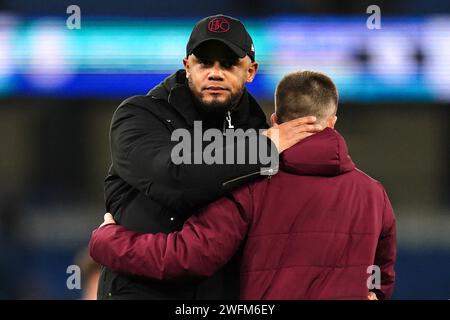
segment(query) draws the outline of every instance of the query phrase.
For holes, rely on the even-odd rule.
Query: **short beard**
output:
[[[232,110],[238,105],[246,87],[242,86],[236,93],[231,95],[229,98],[222,102],[212,100],[214,101],[207,103],[203,101],[194,89],[191,83],[190,78],[188,82],[195,104],[198,106],[205,112],[213,114],[224,114],[228,111]]]

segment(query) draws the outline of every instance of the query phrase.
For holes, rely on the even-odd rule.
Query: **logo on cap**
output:
[[[212,32],[218,33],[222,33],[227,32],[230,30],[230,24],[228,20],[222,17],[218,17],[220,18],[215,18],[211,20],[208,24],[208,30]]]

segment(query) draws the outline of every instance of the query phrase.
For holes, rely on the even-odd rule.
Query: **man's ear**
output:
[[[278,123],[278,119],[275,113],[272,113],[270,117],[271,125],[272,126],[277,125]]]
[[[331,116],[327,121],[327,125],[326,126],[330,128],[334,129],[334,127],[337,121],[337,116],[333,115],[335,116]]]
[[[189,78],[190,74],[190,65],[188,59],[189,58],[183,58],[183,64],[185,68],[186,74],[186,78]]]
[[[253,80],[255,76],[258,69],[258,63],[254,62],[252,62],[247,71],[247,77],[246,81],[247,83],[251,83]]]

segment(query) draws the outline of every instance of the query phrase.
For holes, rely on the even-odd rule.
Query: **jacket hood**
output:
[[[184,70],[178,70],[177,72],[169,76],[151,90],[148,94],[149,95],[162,100],[168,100],[170,93],[175,87],[184,85],[186,80],[186,74]]]
[[[328,127],[322,131],[304,139],[300,142],[282,153],[280,166],[283,171],[300,175],[325,176],[336,176],[352,170],[356,167],[348,154],[347,146],[343,137],[335,130]]]

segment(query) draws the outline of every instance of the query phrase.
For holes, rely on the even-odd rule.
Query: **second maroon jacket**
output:
[[[240,295],[242,299],[367,299],[369,284],[373,284],[376,278],[381,280],[379,289],[373,289],[379,299],[389,298],[392,294],[395,276],[394,267],[396,255],[396,231],[394,214],[388,198],[382,185],[356,168],[349,156],[344,138],[336,131],[328,128],[323,131],[305,139],[283,153],[279,172],[275,175],[241,188],[233,193],[232,197],[220,199],[186,221],[182,230],[168,234],[140,234],[126,229],[118,225],[107,225],[94,231],[90,243],[90,253],[95,260],[113,270],[163,280],[174,280],[184,277],[200,276],[207,277],[215,273],[241,248]],[[369,279],[373,270],[380,270],[381,274],[376,273]]]

